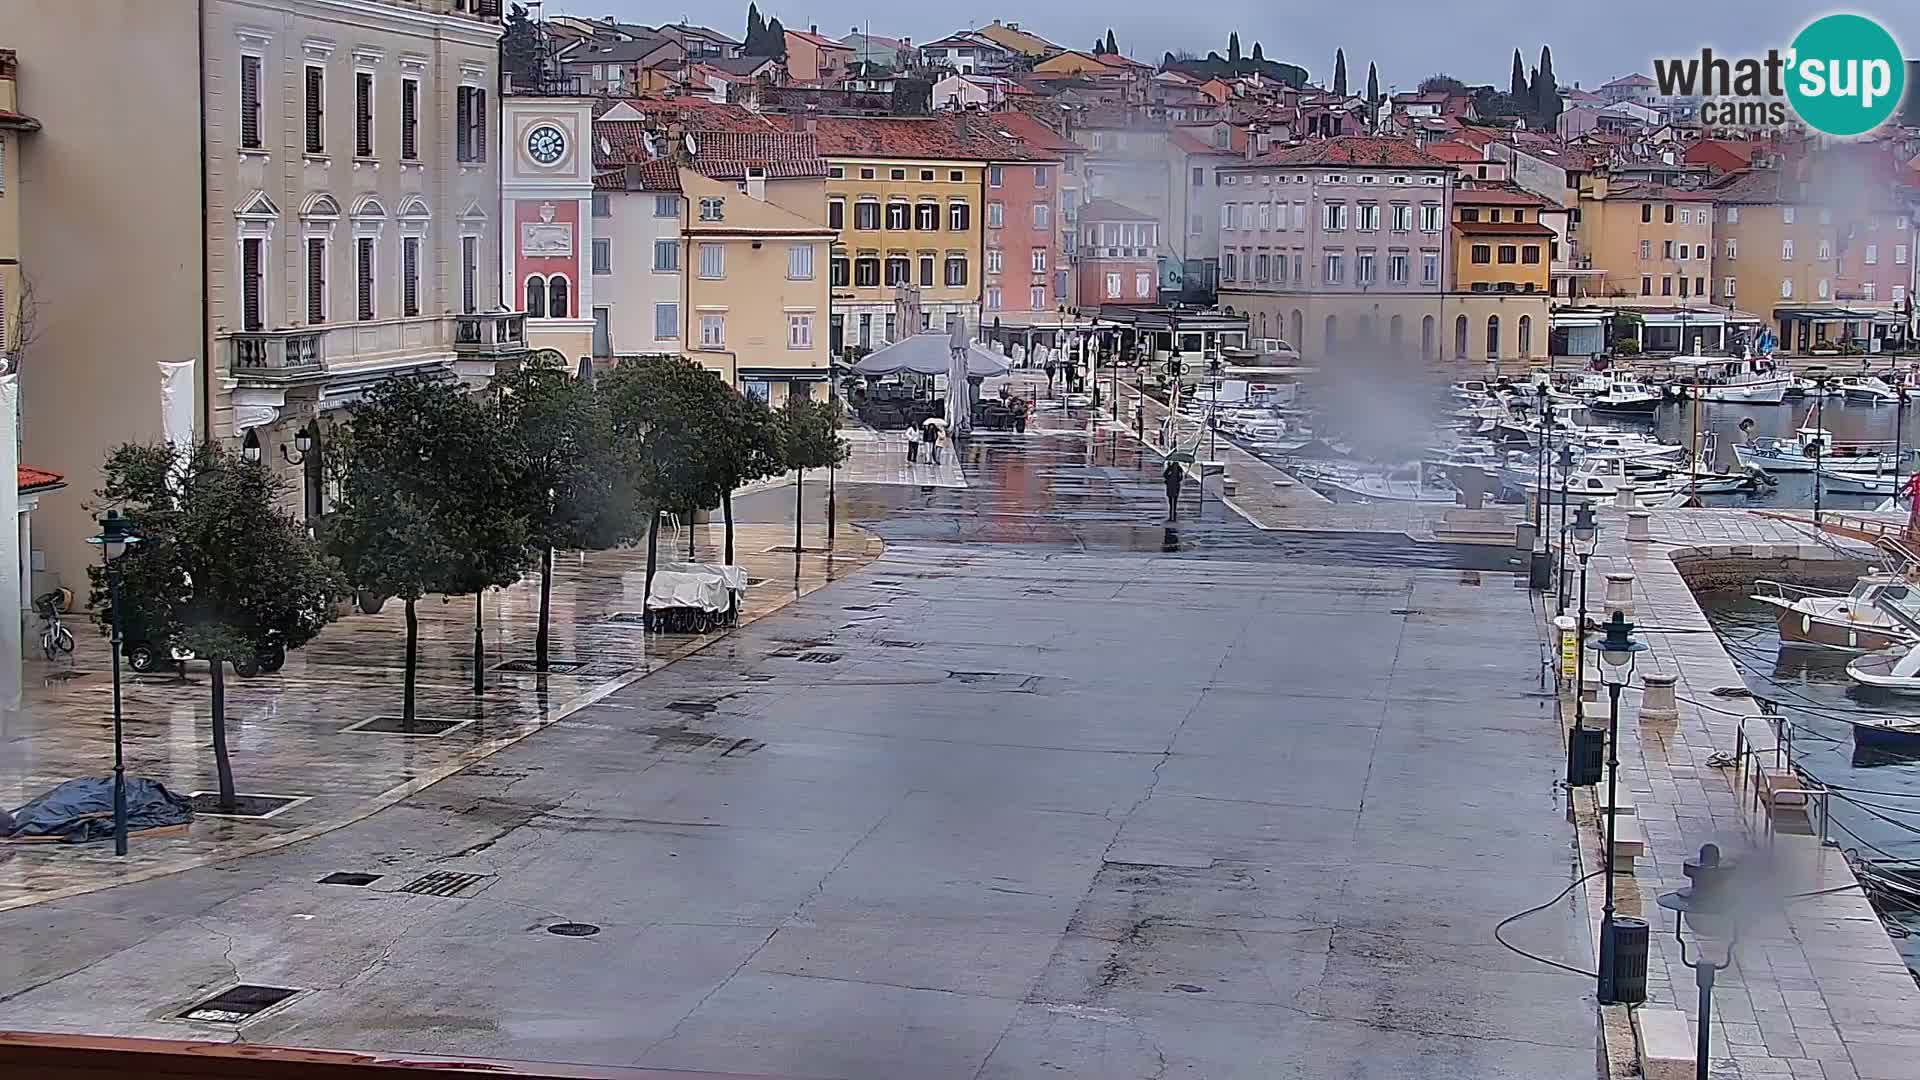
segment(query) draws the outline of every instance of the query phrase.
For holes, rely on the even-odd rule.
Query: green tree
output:
[[[802,397],[790,397],[774,415],[780,457],[788,469],[796,470],[795,553],[797,564],[802,546],[802,521],[804,478],[807,469],[843,464],[849,455],[849,445],[838,433],[841,422],[838,404],[831,402],[816,402]]]
[[[750,2],[743,43],[743,51],[750,56],[762,55],[757,51],[765,35],[766,24],[757,8],[757,4]]]
[[[1264,62],[1264,59],[1261,42],[1255,41],[1252,49],[1251,58],[1256,64]]]
[[[1369,120],[1371,126],[1377,126],[1379,121],[1379,110],[1382,99],[1379,84],[1376,65],[1371,61],[1369,65],[1366,97]]]
[[[1112,55],[1118,55],[1119,51],[1113,30],[1109,28],[1106,33],[1104,41],[1104,53]]]
[[[1462,81],[1452,76],[1440,72],[1422,80],[1418,87],[1418,92],[1423,94],[1444,92],[1450,95],[1467,94],[1469,90]]]
[[[415,708],[418,641],[417,601],[426,594],[461,595],[482,591],[517,580],[528,559],[527,521],[512,443],[490,407],[454,385],[421,376],[379,382],[356,407],[352,421],[335,440],[341,498],[323,522],[323,538],[356,590],[384,597],[398,597],[405,603],[406,641],[403,716],[411,720]],[[476,687],[484,677],[484,652],[477,612],[475,645]]]
[[[576,379],[551,360],[532,359],[496,377],[493,386],[501,427],[511,444],[519,504],[525,509],[529,544],[539,553],[541,581],[535,657],[537,671],[548,670],[551,588],[554,550],[602,550],[630,540],[637,530],[637,511],[614,447],[611,418],[604,398],[589,379]]]
[[[1530,93],[1526,68],[1523,63],[1520,50],[1516,48],[1513,54],[1508,95],[1517,100],[1526,100]]]
[[[1533,95],[1533,110],[1540,128],[1547,130],[1555,128],[1563,107],[1553,71],[1550,47],[1543,45]]]
[[[1236,30],[1230,33],[1227,57],[1229,62],[1237,64],[1242,58],[1240,41]]]
[[[1333,82],[1332,93],[1341,97],[1346,97],[1348,83],[1345,57],[1343,49],[1337,49]]]
[[[544,88],[544,65],[542,60],[541,33],[539,26],[529,18],[527,8],[519,3],[513,3],[505,20],[505,29],[500,45],[501,65],[509,76],[515,89],[537,92]]]
[[[704,485],[710,494],[718,491],[724,518],[724,563],[733,564],[735,525],[731,498],[733,491],[742,485],[786,471],[772,413],[762,401],[743,395],[716,379],[704,394],[705,404],[701,411],[702,445],[701,466],[710,473]]]
[[[787,55],[787,49],[785,41],[785,30],[778,17],[774,17],[767,23],[765,47],[765,55],[784,60]]]
[[[226,735],[224,666],[230,660],[241,674],[278,669],[287,651],[307,644],[332,618],[344,583],[301,523],[279,507],[286,487],[266,466],[215,444],[203,443],[184,451],[170,445],[117,447],[106,459],[99,500],[119,509],[141,540],[114,561],[112,583],[101,566],[89,568],[94,615],[103,630],[110,630],[115,606],[120,607],[123,628],[135,625],[158,646],[180,645],[210,662],[212,736],[221,808],[235,807],[235,790]]]
[[[607,377],[605,390],[616,450],[635,496],[647,519],[647,565],[644,596],[649,596],[657,565],[658,520],[661,511],[687,512],[722,502],[717,470],[708,465],[704,411],[712,406],[717,377],[693,361],[682,357],[651,357],[621,364]]]

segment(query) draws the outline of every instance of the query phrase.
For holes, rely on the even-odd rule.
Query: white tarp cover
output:
[[[661,564],[657,567],[646,603],[647,609],[696,608],[710,612],[726,611],[729,607],[730,591],[744,591],[746,587],[746,572],[739,566],[681,562]]]

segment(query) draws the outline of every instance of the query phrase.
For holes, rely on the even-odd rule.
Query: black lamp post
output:
[[[1732,867],[1721,862],[1719,848],[1713,844],[1704,844],[1700,850],[1699,859],[1685,861],[1683,872],[1693,881],[1690,887],[1657,896],[1657,905],[1675,912],[1675,939],[1679,946],[1683,964],[1696,972],[1699,1017],[1696,1058],[1696,1080],[1709,1080],[1711,998],[1716,974],[1732,965],[1738,940],[1738,922],[1726,918],[1725,884]],[[1728,933],[1725,960],[1717,964],[1708,960],[1703,946],[1697,959],[1690,958],[1682,929],[1683,923],[1691,926],[1699,938],[1713,937],[1724,925]]]
[[[104,572],[109,588],[112,666],[114,768],[113,800],[115,855],[124,856],[128,851],[123,742],[123,721],[120,670],[121,651],[123,646],[121,611],[118,595],[119,576],[114,566],[114,556],[140,540],[117,510],[109,509],[98,520],[102,532],[87,541],[101,547]]]
[[[1583,727],[1584,711],[1584,671],[1585,637],[1587,630],[1587,586],[1589,561],[1596,548],[1599,531],[1595,513],[1590,503],[1583,503],[1574,516],[1572,528],[1573,540],[1580,565],[1580,587],[1577,626],[1575,728]]]
[[[1558,594],[1557,615],[1564,615],[1566,611],[1566,579],[1565,556],[1567,544],[1568,517],[1570,497],[1570,479],[1573,466],[1573,457],[1570,440],[1563,442],[1556,465],[1562,470],[1560,543],[1556,566],[1556,590]]]
[[[1821,505],[1823,461],[1826,449],[1825,441],[1827,437],[1824,427],[1824,402],[1828,380],[1823,376],[1815,381],[1817,390],[1815,429],[1811,439],[1807,442],[1806,452],[1814,461],[1813,516],[1817,526],[1821,520]]]
[[[1620,693],[1632,676],[1636,653],[1646,650],[1646,645],[1632,639],[1633,624],[1626,620],[1624,613],[1616,610],[1606,625],[1605,637],[1595,644],[1601,662],[1600,673],[1609,690],[1610,710],[1608,733],[1608,775],[1606,813],[1605,881],[1603,915],[1600,934],[1598,997],[1602,1005],[1619,1003],[1616,991],[1614,849],[1616,830]]]

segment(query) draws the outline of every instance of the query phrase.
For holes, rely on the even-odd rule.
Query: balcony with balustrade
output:
[[[307,328],[236,333],[231,335],[229,374],[243,384],[284,386],[288,384],[325,379],[327,372],[324,330]]]
[[[459,360],[490,362],[494,364],[515,363],[525,358],[528,351],[525,332],[525,314],[497,310],[491,312],[454,315],[454,351]]]

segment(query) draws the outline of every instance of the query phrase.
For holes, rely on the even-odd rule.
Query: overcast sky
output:
[[[1611,0],[1598,4],[1544,4],[1531,0],[1351,0],[1317,3],[1274,3],[1270,0],[1055,0],[1046,4],[995,4],[975,0],[906,6],[868,0],[768,0],[760,9],[796,30],[816,23],[824,34],[842,38],[855,24],[881,35],[926,41],[963,28],[1006,18],[1067,47],[1085,49],[1111,25],[1124,52],[1155,63],[1168,50],[1225,51],[1229,31],[1238,29],[1245,52],[1258,40],[1266,57],[1302,65],[1319,81],[1329,79],[1335,48],[1345,48],[1353,90],[1363,89],[1368,62],[1379,64],[1382,85],[1406,89],[1440,70],[1471,82],[1507,83],[1515,47],[1534,66],[1542,43],[1552,46],[1557,81],[1591,87],[1632,70],[1648,72],[1652,55],[1686,55],[1710,44],[1717,51],[1741,56],[1786,44],[1805,21],[1828,10],[1849,10],[1875,17],[1901,42],[1908,56],[1920,55],[1920,1],[1875,0],[1852,7],[1827,9],[1799,0]],[[654,24],[687,18],[740,37],[747,4],[721,0],[700,4],[655,0],[547,0],[549,14],[607,15]]]

